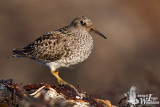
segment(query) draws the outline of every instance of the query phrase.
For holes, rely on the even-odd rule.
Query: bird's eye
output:
[[[87,24],[85,22],[81,20],[80,22],[82,26],[85,26]]]

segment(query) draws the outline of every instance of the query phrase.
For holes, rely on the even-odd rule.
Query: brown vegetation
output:
[[[14,83],[12,79],[7,79],[9,80],[1,80],[0,83],[0,107],[16,106],[29,107],[40,107],[44,106],[49,107],[88,107],[92,106],[97,107],[116,107],[112,105],[111,105],[110,101],[107,100],[97,99],[92,96],[88,95],[86,92],[82,92],[82,90],[80,93],[85,95],[85,97],[82,97],[78,96],[74,89],[69,86],[64,86],[45,84],[31,84],[24,86]]]

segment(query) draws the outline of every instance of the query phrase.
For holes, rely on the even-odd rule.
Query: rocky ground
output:
[[[89,95],[85,92],[78,88],[79,93],[80,91],[81,96],[77,95],[77,94],[75,91],[75,90],[68,86],[63,86],[48,84],[31,84],[24,86],[22,84],[18,84],[14,83],[12,79],[7,79],[9,80],[1,80],[0,83],[0,107],[6,107],[10,106],[23,107],[116,107],[112,105],[111,106],[111,102],[107,100],[99,99],[92,97],[94,96]]]
[[[116,106],[112,105],[110,101],[108,100],[100,99],[96,98],[93,96],[88,94],[84,91],[80,89],[80,86],[75,92],[75,89],[74,89],[69,86],[64,86],[49,84],[30,84],[23,86],[23,84],[18,84],[14,83],[12,79],[8,79],[6,80],[0,80],[0,107],[116,107]],[[125,93],[123,98],[121,100],[120,98],[119,104],[117,104],[117,107],[154,107],[158,107],[158,105],[141,105],[136,101],[138,100],[136,96],[136,87],[134,86],[132,86],[130,90],[126,93]],[[76,92],[78,91],[79,93]]]

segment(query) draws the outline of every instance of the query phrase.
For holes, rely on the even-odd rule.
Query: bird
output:
[[[68,85],[75,89],[75,87],[65,81],[59,76],[59,72],[58,69],[64,67],[69,67],[77,64],[86,60],[92,51],[93,47],[93,39],[90,33],[93,32],[101,36],[105,39],[107,39],[107,37],[93,27],[92,22],[90,19],[84,16],[78,16],[68,25],[58,29],[59,30],[54,30],[41,36],[31,43],[23,48],[19,48],[13,49],[13,53],[10,57],[24,57],[32,59],[39,63],[46,65],[50,68],[51,73],[57,78],[59,85]]]

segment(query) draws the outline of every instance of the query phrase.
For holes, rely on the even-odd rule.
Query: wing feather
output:
[[[41,61],[54,61],[60,59],[60,58],[65,56],[66,54],[65,48],[66,48],[65,46],[66,42],[65,42],[66,40],[64,36],[65,35],[55,33],[54,31],[53,33],[47,34],[40,37],[33,42],[27,46],[26,45],[23,49],[17,50],[15,50],[13,51],[14,55],[28,57]]]

